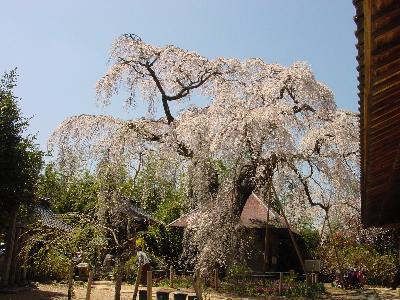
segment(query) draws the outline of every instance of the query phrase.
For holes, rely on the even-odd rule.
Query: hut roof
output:
[[[240,217],[240,224],[246,227],[251,228],[265,228],[267,223],[267,215],[268,209],[266,204],[256,195],[252,193],[247,200]],[[270,206],[269,213],[270,211],[269,222],[270,225],[279,228],[286,228],[283,218]]]
[[[247,200],[242,211],[240,218],[240,225],[244,226],[248,228],[265,228],[267,223],[267,211],[268,209],[265,203],[256,195],[252,193]],[[279,228],[286,228],[283,218],[271,207],[270,208],[269,226]],[[188,213],[184,215],[167,225],[173,227],[186,227],[192,215],[197,210],[193,210]]]
[[[36,205],[34,208],[37,217],[42,221],[43,225],[50,228],[68,232],[72,231],[73,227],[69,225],[63,221],[48,207],[44,205]]]
[[[356,35],[357,39],[359,84],[361,158],[361,185],[362,221],[365,226],[378,226],[400,224],[400,96],[400,0],[353,0],[356,11],[355,22],[357,26]]]

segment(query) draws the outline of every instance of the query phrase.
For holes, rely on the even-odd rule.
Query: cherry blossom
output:
[[[237,236],[239,215],[248,196],[254,192],[267,201],[269,187],[273,186],[278,196],[277,203],[293,224],[306,216],[321,224],[328,210],[336,221],[347,224],[359,214],[359,175],[358,114],[337,109],[332,91],[316,79],[307,63],[297,62],[287,67],[276,64],[269,64],[260,59],[241,60],[226,58],[207,59],[195,52],[182,49],[172,45],[160,47],[147,44],[135,35],[125,34],[116,39],[111,48],[109,69],[98,82],[96,88],[99,101],[106,105],[123,89],[130,95],[126,102],[128,106],[142,101],[151,109],[156,109],[155,115],[164,114],[161,118],[140,118],[126,121],[106,116],[93,116],[83,115],[66,119],[55,131],[49,141],[63,165],[97,163],[106,151],[110,159],[134,168],[139,154],[156,151],[161,159],[179,160],[182,167],[180,172],[188,174],[186,183],[189,205],[197,210],[188,227],[186,241],[196,249],[193,261],[199,269],[205,272],[217,264],[222,265],[228,263],[239,243]],[[175,113],[171,108],[171,103],[186,102],[191,104],[185,110]],[[209,100],[206,108],[195,104],[198,98]]]

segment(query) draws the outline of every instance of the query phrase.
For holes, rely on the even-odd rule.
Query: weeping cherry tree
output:
[[[98,100],[107,106],[122,89],[129,93],[126,105],[134,107],[138,101],[144,102],[152,113],[139,119],[123,120],[109,116],[82,115],[68,118],[54,131],[49,144],[57,149],[59,162],[66,167],[77,164],[99,162],[106,148],[112,161],[133,168],[138,165],[138,153],[156,152],[159,160],[179,160],[181,168],[175,172],[185,172],[188,200],[195,213],[189,222],[186,239],[187,249],[196,249],[188,255],[198,271],[203,275],[217,264],[225,266],[234,255],[239,242],[236,233],[241,210],[252,192],[257,192],[267,198],[266,187],[273,187],[290,221],[294,222],[301,217],[310,216],[318,225],[328,211],[342,222],[343,226],[356,222],[359,214],[359,167],[358,116],[351,112],[341,110],[336,107],[333,94],[329,88],[316,80],[308,64],[297,62],[288,67],[267,63],[260,59],[241,60],[224,58],[208,59],[195,52],[185,50],[172,45],[160,47],[147,44],[135,35],[125,34],[115,39],[110,52],[111,65],[96,87]],[[207,106],[198,104],[207,101]]]

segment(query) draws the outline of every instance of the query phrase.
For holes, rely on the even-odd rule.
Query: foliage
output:
[[[234,264],[228,267],[227,274],[228,279],[230,278],[238,280],[243,279],[244,279],[250,275],[251,273],[251,269],[248,267],[244,265],[240,264]]]
[[[14,95],[13,91],[16,86],[17,76],[16,69],[4,74],[0,81],[0,182],[0,211],[6,210],[12,207],[17,207],[22,203],[28,204],[32,202],[37,181],[42,162],[42,152],[38,150],[34,136],[23,136],[29,124],[28,119],[23,117],[18,106],[18,98]]]
[[[83,253],[83,261],[89,263],[93,267],[98,268],[102,262],[101,258],[104,253],[104,248],[107,244],[105,237],[99,229],[92,225],[85,222],[76,216],[64,216],[64,221],[72,225],[72,231],[68,232],[50,228],[42,225],[40,221],[36,223],[31,224],[29,230],[25,233],[28,239],[24,246],[20,256],[29,254],[34,262],[34,270],[35,274],[43,279],[54,279],[59,280],[67,278],[69,263],[78,251]]]
[[[318,230],[313,224],[311,220],[305,220],[302,222],[300,222],[297,226],[299,233],[303,239],[305,243],[306,247],[308,251],[311,255],[312,257],[316,257],[317,251],[321,241],[320,236],[320,234]]]
[[[38,250],[38,252],[34,254],[34,260],[33,271],[35,275],[36,279],[46,280],[51,279],[60,281],[64,280],[68,278],[69,265],[69,261],[67,257],[63,255],[56,249],[51,249],[46,253],[41,253],[45,250],[43,248]]]
[[[396,271],[396,255],[392,254],[381,254],[371,245],[359,243],[348,239],[339,235],[335,235],[335,241],[338,246],[338,254],[343,270],[346,272],[355,268],[362,271],[366,279],[366,282],[370,284],[382,285],[386,285],[390,284]],[[333,242],[332,238],[324,243],[319,250],[319,254],[322,264],[322,270],[323,274],[333,276],[336,271],[340,269],[338,265],[333,246]]]
[[[167,228],[165,225],[176,219],[180,216],[186,196],[185,191],[182,185],[182,178],[178,177],[175,173],[177,166],[161,160],[156,159],[153,155],[149,155],[144,160],[143,167],[136,177],[133,193],[134,197],[140,206],[153,215],[158,220],[165,224],[155,224],[151,225],[144,231],[139,232],[137,236],[141,239],[143,248],[154,257],[157,257],[158,263],[162,265],[173,265],[178,268],[179,262],[179,257],[182,251],[182,233],[172,228]]]
[[[57,213],[65,213],[76,212],[89,214],[88,213],[93,213],[97,200],[98,185],[96,181],[96,178],[87,171],[85,171],[82,175],[68,176],[57,170],[54,163],[50,163],[45,166],[44,171],[39,180],[37,192],[38,196],[49,199],[53,211]]]
[[[44,277],[60,280],[66,278],[65,268],[68,268],[69,262],[74,255],[78,252],[83,252],[85,262],[89,262],[91,266],[98,268],[101,264],[104,253],[107,246],[107,240],[103,231],[91,221],[94,213],[94,208],[97,203],[97,195],[98,185],[96,179],[88,172],[84,172],[81,176],[77,175],[73,176],[70,174],[66,175],[58,170],[54,163],[50,163],[45,166],[44,170],[39,179],[37,191],[37,195],[48,200],[50,207],[63,221],[71,226],[72,231],[68,232],[63,232],[56,229],[47,228],[40,221],[32,224],[28,232],[30,236],[25,246],[25,252],[29,252],[35,262],[35,273]],[[39,263],[43,260],[43,264]]]

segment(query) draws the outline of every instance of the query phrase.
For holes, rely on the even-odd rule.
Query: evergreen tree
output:
[[[3,229],[8,228],[6,247],[6,256],[2,279],[4,285],[8,285],[11,262],[11,254],[14,246],[15,232],[15,228],[18,210],[21,204],[27,204],[31,202],[33,198],[35,186],[38,178],[42,163],[42,152],[38,150],[33,136],[25,136],[23,135],[28,126],[28,119],[21,116],[20,110],[18,106],[18,98],[14,95],[13,90],[16,85],[17,78],[16,69],[4,74],[0,81],[0,210],[1,220],[5,220],[0,224]]]

